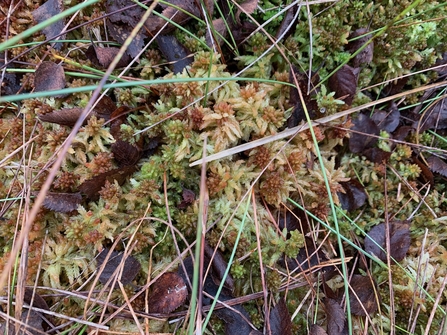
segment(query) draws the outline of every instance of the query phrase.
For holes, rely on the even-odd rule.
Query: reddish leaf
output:
[[[55,123],[61,125],[69,126],[73,126],[77,121],[83,112],[83,108],[76,107],[74,108],[64,108],[60,110],[56,110],[43,114],[37,115],[41,121]],[[86,124],[89,118],[94,115],[98,118],[102,118],[106,121],[110,119],[110,115],[116,108],[116,106],[110,98],[105,95],[96,105],[91,113],[85,118],[84,124]]]
[[[57,211],[55,212],[69,213],[75,211],[78,207],[82,201],[82,197],[80,193],[66,193],[48,192],[45,197],[43,204],[44,207],[50,210]]]
[[[186,284],[179,274],[172,272],[166,272],[152,285],[152,291],[149,298],[150,300],[150,304],[149,309],[151,313],[169,313],[181,306],[186,299],[188,293]]]
[[[106,180],[113,184],[115,179],[121,185],[125,182],[127,177],[136,171],[134,166],[127,166],[121,168],[115,169],[101,174],[83,182],[79,187],[79,191],[85,194],[90,199],[94,201],[99,200],[99,192],[105,184]]]
[[[214,252],[215,249],[210,246],[205,239],[204,250],[205,254],[208,259],[212,259],[212,278],[218,286],[221,282],[225,272],[229,265],[228,264],[219,250]],[[225,279],[225,283],[224,285],[228,290],[233,291],[234,289],[234,281],[231,275],[229,273]]]
[[[134,166],[140,159],[142,154],[141,150],[137,147],[127,142],[121,140],[117,140],[116,142],[112,144],[111,149],[115,159],[120,167],[130,166]]]
[[[443,160],[436,156],[429,156],[426,160],[431,171],[438,173],[445,177],[447,177],[447,162],[446,164]]]
[[[400,120],[400,113],[398,109],[399,108],[391,108],[391,111],[388,112],[381,110],[376,109],[373,114],[371,118],[376,124],[379,128],[381,130],[383,130],[389,133],[392,133],[398,127]]]
[[[418,166],[421,170],[421,176],[424,180],[425,182],[429,182],[432,187],[434,184],[434,176],[432,172],[428,166],[424,163],[415,155],[411,156],[413,163],[417,164]]]
[[[358,316],[362,316],[371,315],[377,311],[378,305],[376,295],[377,290],[375,290],[371,279],[365,276],[359,275],[353,275],[350,284],[350,291],[351,291],[349,296],[350,300],[351,313]]]
[[[349,37],[350,40],[356,38],[355,40],[348,43],[346,50],[352,53],[356,52],[359,49],[369,40],[371,39],[372,35],[368,34],[369,30],[365,28],[361,28],[354,31]],[[373,59],[374,42],[371,42],[358,54],[351,60],[353,67],[355,68],[359,67],[364,64],[369,64]]]
[[[275,36],[277,40],[281,37],[284,41],[285,40],[296,30],[296,23],[299,17],[300,16],[296,14],[299,8],[299,4],[297,2],[296,4],[289,8],[286,13],[283,20],[282,19],[281,24],[280,26],[276,32]]]
[[[335,97],[342,100],[349,106],[351,105],[353,100],[356,93],[358,76],[359,70],[350,66],[345,64],[333,75],[329,79],[328,83],[330,90],[335,92]]]
[[[327,333],[323,328],[316,324],[312,324],[309,331],[309,335],[327,335]]]
[[[46,302],[38,293],[33,291],[33,289],[26,287],[24,293],[24,302],[31,306],[45,310],[50,311],[50,309],[47,303]]]
[[[258,5],[258,0],[247,0],[240,4],[240,8],[238,7],[235,17],[238,24],[240,24],[240,14],[243,13],[248,14],[252,14],[256,9]]]
[[[445,98],[440,100],[430,109],[424,112],[420,120],[415,122],[413,126],[421,133],[428,129],[447,129],[447,101]]]
[[[97,255],[97,267],[100,268],[105,261],[106,263],[104,270],[100,273],[99,277],[99,281],[105,285],[112,276],[116,270],[122,263],[124,261],[121,277],[119,279],[124,286],[132,282],[139,272],[141,268],[141,266],[137,259],[136,260],[133,256],[129,256],[123,261],[124,254],[116,251],[112,251],[109,258],[106,259],[109,253],[110,249],[104,249]],[[115,275],[119,275],[118,271]]]
[[[353,120],[354,126],[350,129],[353,131],[350,137],[349,142],[349,148],[351,152],[355,153],[359,153],[363,152],[366,148],[370,148],[377,142],[377,138],[369,135],[379,135],[380,130],[374,121],[367,115],[362,113],[363,114],[359,114],[357,118]]]
[[[408,224],[398,221],[389,222],[390,250],[390,257],[399,262],[405,257],[411,243],[410,232]],[[381,223],[371,229],[369,233],[366,235],[364,243],[365,245],[365,251],[370,254],[373,254],[383,261],[387,261],[386,250],[386,223]]]
[[[179,42],[175,36],[165,35],[159,35],[156,39],[160,50],[165,57],[172,65],[174,73],[180,73],[193,61],[192,57],[186,48]]]
[[[64,70],[62,66],[50,61],[45,61],[39,66],[35,72],[35,77],[34,82],[35,88],[35,92],[42,92],[46,91],[59,90],[65,88],[66,83],[65,78]],[[62,97],[60,94],[54,97]]]
[[[326,311],[327,317],[327,331],[328,335],[343,335],[347,333],[345,327],[346,329],[346,319],[345,314],[343,309],[337,301],[332,299],[324,299],[324,306]]]
[[[289,81],[295,85],[294,74],[296,78],[301,91],[303,95],[303,99],[309,113],[310,119],[315,119],[319,114],[319,110],[318,105],[315,99],[316,95],[316,89],[311,94],[307,94],[308,90],[308,84],[309,80],[307,74],[300,73],[296,67],[292,66],[289,75]],[[301,121],[306,119],[304,109],[301,102],[297,88],[290,86],[290,103],[294,108],[291,115],[287,121],[287,126],[290,128],[297,126]],[[312,77],[310,81],[310,90],[312,90],[314,85],[319,82],[319,78],[318,74],[312,73]]]
[[[343,188],[345,192],[338,192],[337,194],[341,204],[342,208],[350,212],[351,212],[360,207],[364,204],[367,198],[367,195],[365,191],[363,186],[355,179],[348,180],[350,181],[340,183]]]
[[[43,114],[38,115],[39,119],[44,122],[48,122],[66,126],[72,126],[76,123],[83,111],[83,108],[65,108],[60,110],[55,110],[51,112]]]
[[[63,7],[63,0],[48,0],[37,8],[32,13],[34,20],[40,23],[45,21],[62,12],[64,8]],[[63,31],[64,27],[64,20],[62,19],[42,29],[42,31],[48,40],[58,35]],[[56,43],[53,48],[60,50],[62,43]],[[65,34],[59,38],[65,39]]]
[[[274,308],[270,312],[270,318],[269,316],[271,333],[273,335],[287,335],[292,334],[292,326],[291,317],[288,311],[284,298],[280,298],[280,299]]]
[[[108,16],[107,27],[110,34],[118,43],[123,44],[139,21],[144,14],[145,10],[140,6],[129,0],[108,0],[106,4],[106,13],[111,14]],[[137,57],[145,45],[143,32],[139,31],[132,41],[125,52],[133,58]]]
[[[190,205],[195,201],[195,193],[191,190],[184,188],[182,194],[182,199],[181,203],[177,206],[179,209],[184,209]]]
[[[368,148],[363,151],[363,154],[366,158],[372,162],[379,164],[386,162],[387,162],[391,155],[391,152],[386,152],[379,148]]]
[[[109,66],[117,55],[120,49],[115,47],[109,47],[107,48],[91,45],[86,51],[85,53],[88,59],[94,64],[99,67],[108,68]],[[127,55],[123,55],[116,66],[116,68],[120,68],[124,67],[128,65],[130,61],[130,59]]]

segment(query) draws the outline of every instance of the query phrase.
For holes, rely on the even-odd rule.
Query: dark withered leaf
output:
[[[345,326],[346,324],[346,317],[343,309],[337,301],[333,299],[324,299],[324,305],[327,316],[327,331],[328,335],[344,335],[346,332]]]
[[[43,320],[41,314],[33,310],[24,310],[21,315],[21,319],[22,323],[18,331],[14,330],[16,325],[14,322],[10,321],[9,320],[8,331],[6,331],[6,322],[0,323],[0,334],[5,335],[3,334],[14,335],[38,335],[45,334],[42,325]]]
[[[130,0],[108,0],[106,4],[106,13],[110,14],[108,17],[107,25],[108,31],[113,38],[119,43],[123,44],[143,15],[145,11],[142,7]],[[144,35],[142,31],[139,31],[130,44],[126,52],[130,57],[134,58],[138,56],[138,55],[144,47]]]
[[[351,313],[358,316],[362,316],[371,315],[376,312],[378,307],[378,303],[376,299],[375,289],[372,282],[371,278],[357,274],[352,276],[350,283],[350,303]]]
[[[295,84],[294,75],[295,75],[297,81],[301,91],[303,95],[303,99],[311,119],[315,119],[318,115],[319,108],[316,100],[315,99],[317,90],[313,90],[311,94],[307,94],[308,90],[308,84],[309,80],[308,75],[300,72],[298,70],[295,66],[292,66],[289,75],[289,79],[290,83]],[[287,121],[287,126],[290,128],[297,126],[301,121],[306,119],[304,109],[301,102],[297,88],[290,86],[290,103],[294,108],[291,115]],[[310,90],[314,89],[314,85],[320,80],[318,74],[312,73],[312,77],[310,81]]]
[[[223,18],[217,18],[219,19],[214,19],[212,22],[214,28],[213,31],[207,29],[206,34],[206,42],[208,46],[212,47],[213,45],[213,40],[216,40],[218,45],[221,45],[228,36],[228,28]]]
[[[420,175],[424,180],[425,182],[429,182],[432,187],[434,184],[434,175],[428,166],[423,162],[415,155],[414,154],[411,158],[413,162],[413,163],[417,164],[420,169],[421,169],[421,173]]]
[[[205,239],[204,247],[204,251],[207,258],[212,259],[212,277],[215,283],[218,285],[220,284],[227,268],[228,268],[228,264],[221,253],[219,249],[214,253],[214,248],[211,247]],[[224,286],[230,291],[234,291],[234,280],[229,272],[226,277]]]
[[[352,33],[349,37],[349,39],[357,38],[353,41],[349,42],[347,46],[346,45],[346,50],[352,54],[358,50],[370,40],[372,36],[369,32],[367,28],[359,28]],[[358,54],[351,60],[351,65],[355,68],[359,67],[364,64],[369,64],[373,59],[374,42],[371,42]]]
[[[389,222],[390,250],[390,257],[399,262],[405,257],[410,246],[411,241],[410,234],[409,225],[406,223],[398,221]],[[382,223],[372,228],[366,236],[364,243],[366,253],[373,254],[383,261],[387,261],[386,250],[386,223]]]
[[[86,56],[91,62],[97,66],[105,69],[109,67],[113,60],[117,55],[120,49],[115,47],[110,47],[104,48],[106,47],[95,46],[91,45],[85,52]],[[121,68],[126,66],[129,64],[130,60],[129,56],[125,54],[121,58],[115,68]]]
[[[60,13],[64,10],[62,0],[48,0],[37,8],[32,13],[34,20],[40,23],[45,21]],[[64,20],[62,19],[42,29],[43,34],[45,35],[47,39],[52,38],[58,35],[63,31],[64,27]],[[62,44],[57,42],[54,46],[55,49],[60,50]],[[59,38],[65,39],[65,34]]]
[[[447,52],[445,52],[442,54],[442,58],[438,59],[437,60],[434,66],[436,67],[438,66],[445,65],[443,66],[433,70],[436,71],[440,77],[443,76],[447,75]]]
[[[447,162],[446,164],[443,160],[436,156],[429,156],[426,160],[431,171],[438,173],[445,177],[447,177]]]
[[[159,35],[156,39],[160,50],[165,57],[172,65],[174,73],[181,73],[186,67],[192,63],[193,57],[183,45],[179,42],[175,36],[167,35]]]
[[[127,256],[127,258],[123,260],[125,254],[116,251],[112,251],[108,259],[107,259],[110,249],[104,248],[98,255],[96,259],[97,261],[97,268],[99,269],[106,260],[106,264],[103,271],[99,274],[99,280],[102,284],[106,284],[116,270],[122,263],[124,260],[124,264],[121,277],[119,279],[124,286],[132,282],[132,280],[136,277],[140,270],[141,266],[138,260],[132,256]],[[119,275],[119,271],[118,271],[116,275]]]
[[[296,22],[300,16],[296,15],[299,7],[299,5],[297,2],[296,4],[290,7],[287,11],[282,21],[280,26],[276,32],[275,36],[277,40],[281,37],[284,40],[288,38],[296,29]]]
[[[359,71],[357,69],[345,64],[333,75],[329,79],[328,83],[329,89],[335,93],[335,98],[343,100],[346,104],[346,105],[350,106],[353,100],[356,93],[358,76]]]
[[[111,149],[115,159],[120,167],[133,166],[138,163],[141,157],[142,152],[139,148],[132,144],[128,142],[119,140],[112,144]]]
[[[39,114],[38,116],[41,121],[55,123],[61,125],[69,126],[73,126],[77,121],[83,112],[83,108],[76,107],[74,108],[64,108],[60,110],[55,110],[51,112],[43,114]],[[85,119],[83,124],[87,124],[87,122],[92,115],[94,115],[98,118],[102,118],[107,121],[110,119],[110,114],[116,109],[116,105],[113,102],[108,96],[104,96],[96,105],[93,110]]]
[[[394,131],[398,127],[400,120],[400,113],[398,109],[396,108],[392,108],[389,112],[381,110],[376,109],[373,114],[371,118],[377,125],[381,131],[382,130],[383,130],[389,133],[395,132]]]
[[[387,162],[391,155],[391,152],[387,152],[379,148],[376,147],[372,148],[364,149],[363,154],[366,158],[372,162],[379,164],[386,162]]]
[[[151,293],[149,296],[150,305],[148,310],[152,313],[169,313],[181,306],[186,299],[188,292],[186,284],[181,276],[174,272],[166,272],[153,284]]]
[[[130,110],[129,107],[123,105],[114,110],[111,115],[110,130],[110,134],[115,138],[113,139],[117,140],[121,138],[121,125],[126,122],[126,116]]]
[[[376,124],[367,114],[360,113],[357,118],[353,120],[354,125],[351,129],[354,131],[351,134],[349,141],[349,148],[351,152],[355,153],[359,153],[363,152],[366,148],[370,148],[377,142],[377,138],[369,135],[374,135],[378,136],[380,132],[379,128]]]
[[[38,308],[49,311],[50,309],[48,305],[44,299],[36,292],[35,293],[33,289],[26,287],[24,293],[24,302],[28,304],[30,306],[32,301],[32,306]]]
[[[112,113],[117,109],[116,105],[113,101],[109,96],[103,95],[97,102],[94,108],[93,107],[94,114],[98,119],[102,118],[106,121],[110,120]]]
[[[35,85],[35,92],[42,92],[46,91],[59,90],[65,88],[66,84],[64,70],[62,66],[50,61],[44,61],[37,69],[35,72],[34,87]],[[54,97],[62,97],[61,95],[57,95]]]
[[[78,207],[82,201],[82,197],[80,193],[66,193],[48,192],[45,197],[43,204],[44,207],[50,210],[57,211],[55,212],[69,213],[75,211]]]
[[[309,335],[327,335],[327,332],[320,326],[316,324],[314,324],[310,326]]]
[[[240,14],[243,13],[248,14],[252,14],[256,9],[258,5],[258,0],[247,0],[240,4],[240,8],[238,7],[235,17],[238,24],[240,24]]]
[[[108,181],[113,184],[115,179],[121,186],[126,180],[126,178],[134,172],[136,168],[133,166],[128,166],[116,169],[101,174],[83,182],[79,187],[79,191],[87,196],[91,200],[95,201],[99,199],[99,192],[105,184],[107,180]]]
[[[192,190],[184,188],[182,194],[182,200],[178,206],[179,209],[185,209],[195,201],[195,194]]]
[[[271,309],[269,318],[270,322],[271,335],[292,335],[292,326],[291,317],[288,311],[284,298],[280,298],[277,304]]]
[[[2,96],[13,95],[17,93],[20,89],[21,88],[19,75],[16,73],[8,73],[6,72],[2,78],[1,76],[2,80],[0,83],[0,92]],[[0,67],[4,67],[8,68],[9,67],[7,63],[6,64],[6,60],[4,52],[0,53]]]
[[[351,212],[360,207],[364,204],[367,198],[367,195],[363,187],[357,179],[352,179],[346,182],[339,182],[343,188],[345,192],[338,192],[337,194],[341,204],[342,208],[350,212]]]
[[[66,126],[73,126],[77,121],[83,112],[83,108],[76,107],[74,108],[64,108],[60,110],[55,110],[46,114],[42,114],[38,115],[39,119],[44,122],[48,122]]]
[[[419,130],[419,134],[429,129],[447,129],[447,102],[446,98],[440,100],[430,109],[424,112],[421,116],[420,120],[414,122],[413,127]]]

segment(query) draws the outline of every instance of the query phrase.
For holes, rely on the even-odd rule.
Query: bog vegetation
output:
[[[120,0],[3,0],[0,5],[1,38],[0,155],[0,332],[7,334],[262,334],[445,334],[447,306],[447,251],[446,148],[447,6],[444,1],[424,0],[318,0],[305,2],[268,0],[142,1]]]

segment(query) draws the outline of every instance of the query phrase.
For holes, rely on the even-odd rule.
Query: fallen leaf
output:
[[[324,299],[324,305],[327,317],[327,331],[328,335],[342,335],[347,334],[346,327],[347,323],[346,322],[346,317],[343,309],[337,301],[333,299]]]
[[[410,246],[411,242],[409,224],[398,221],[389,222],[390,250],[390,257],[398,262],[404,259]],[[386,223],[382,223],[373,227],[366,236],[364,243],[366,252],[372,255],[373,254],[381,260],[386,261],[387,260],[386,251]]]
[[[126,166],[121,168],[116,169],[100,174],[90,179],[83,182],[79,187],[79,191],[83,193],[91,200],[95,201],[99,199],[99,192],[105,184],[106,180],[113,184],[115,179],[119,183],[117,184],[121,185],[125,182],[127,177],[136,171],[134,166]]]
[[[373,37],[369,32],[367,28],[359,28],[352,33],[349,37],[350,40],[355,39],[346,45],[346,50],[352,54],[362,47],[366,43]],[[355,68],[359,67],[364,64],[369,64],[373,60],[374,42],[371,42],[358,54],[351,60],[351,65]]]
[[[371,278],[357,274],[352,276],[350,283],[350,293],[349,295],[351,312],[353,315],[362,316],[371,315],[376,312],[378,307],[378,303],[376,297],[376,293],[378,294],[373,285]]]
[[[142,7],[130,0],[108,0],[106,3],[106,12],[108,15],[107,27],[110,34],[115,40],[121,44],[123,44],[139,21],[144,14],[145,10]],[[132,40],[126,52],[131,58],[136,58],[145,45],[143,32],[140,30]]]
[[[310,326],[309,334],[307,335],[327,335],[327,332],[320,326],[316,324],[314,324]]]
[[[432,108],[428,109],[421,115],[420,120],[414,122],[413,127],[421,133],[429,129],[447,129],[447,101],[445,98],[436,102]]]
[[[110,249],[104,248],[98,255],[96,259],[97,261],[97,267],[100,268],[105,261],[107,262],[103,270],[99,276],[99,281],[105,285],[110,278],[111,278],[115,271],[122,263],[124,261],[121,277],[119,279],[124,286],[132,282],[133,280],[138,274],[141,268],[141,266],[138,260],[132,256],[127,256],[127,258],[123,260],[124,256],[124,253],[120,253],[116,251],[112,251],[108,259],[106,260],[108,254],[110,253]],[[115,274],[119,276],[119,273]]]
[[[277,304],[271,309],[269,319],[270,323],[271,335],[292,335],[292,324],[291,317],[288,311],[284,298],[280,298]]]
[[[296,22],[298,21],[299,15],[297,15],[297,12],[300,7],[299,8],[299,3],[295,3],[295,5],[291,6],[287,11],[285,15],[283,20],[281,22],[280,26],[276,32],[275,37],[278,41],[279,41],[280,36],[283,40],[286,40],[296,29]]]
[[[91,45],[85,52],[87,58],[95,65],[104,69],[108,68],[114,59],[118,54],[120,49],[115,47],[103,47]],[[130,63],[130,59],[128,55],[124,54],[120,59],[115,68],[121,68],[126,66]]]
[[[256,9],[258,5],[258,0],[247,0],[245,1],[239,5],[235,15],[236,21],[239,25],[241,24],[240,19],[240,14],[243,13],[248,14],[252,14]]]
[[[379,129],[387,132],[390,133],[394,132],[398,126],[400,122],[400,114],[399,110],[396,106],[395,108],[391,108],[391,110],[387,112],[388,111],[378,110],[379,109],[374,110],[374,114],[370,118],[375,122]]]
[[[142,152],[139,148],[132,144],[128,142],[120,140],[116,140],[111,147],[111,151],[116,161],[120,167],[135,166],[142,156]]]
[[[46,21],[50,19],[56,15],[61,13],[64,9],[62,0],[48,0],[43,4],[38,7],[32,13],[34,20],[40,23]],[[47,39],[52,39],[63,31],[64,27],[64,21],[65,20],[61,19],[42,29],[43,34],[45,35]],[[60,50],[63,44],[60,43],[55,43],[54,48]],[[60,38],[65,40],[65,33]]]
[[[345,182],[339,182],[345,192],[338,192],[337,195],[341,203],[341,207],[349,212],[351,212],[359,208],[364,204],[367,199],[367,195],[363,187],[358,180],[354,179],[350,179],[349,181]]]
[[[359,153],[363,152],[367,148],[371,148],[377,142],[377,138],[369,135],[379,136],[380,131],[376,123],[367,115],[362,113],[355,119],[353,119],[354,126],[350,129],[353,131],[349,139],[349,148],[351,152],[355,153]]]
[[[313,92],[307,95],[308,89],[308,85],[309,79],[307,75],[308,74],[300,73],[295,66],[292,66],[289,75],[289,79],[290,83],[295,84],[294,75],[295,75],[297,81],[300,89],[302,93],[304,102],[306,106],[308,112],[311,119],[315,119],[319,112],[319,108],[316,99],[316,90],[311,91]],[[299,96],[298,89],[292,86],[290,88],[290,103],[294,108],[291,115],[287,121],[287,126],[290,128],[297,126],[301,121],[306,119],[305,113]],[[319,82],[319,78],[318,74],[312,73],[312,77],[310,81],[310,90],[312,90],[314,85]]]
[[[194,192],[192,190],[184,188],[182,194],[182,200],[178,206],[176,206],[180,209],[184,209],[186,208],[194,202],[196,197]]]
[[[346,105],[351,106],[353,100],[356,93],[358,76],[359,71],[357,69],[345,64],[334,74],[330,77],[328,83],[329,89],[335,93],[335,98],[340,99],[344,101]]]
[[[43,207],[58,212],[65,213],[69,213],[75,211],[78,207],[82,201],[82,197],[80,193],[67,193],[47,192],[47,193],[43,202]]]
[[[426,159],[429,167],[431,171],[441,174],[442,176],[447,177],[447,163],[446,163],[441,159],[439,157],[435,156],[431,155],[433,156],[430,156]]]
[[[65,88],[66,84],[64,70],[62,66],[50,61],[42,62],[35,72],[34,87],[35,85],[35,92],[42,92],[46,91],[59,90]],[[55,97],[62,97],[66,95],[55,95]]]
[[[22,323],[18,332],[15,331],[15,323],[9,320],[8,331],[6,333],[6,323],[0,323],[0,334],[5,335],[3,334],[14,335],[38,335],[45,334],[44,330],[42,326],[42,322],[43,320],[41,314],[32,310],[24,310],[21,315],[21,321]]]
[[[173,73],[181,73],[186,67],[192,63],[193,57],[183,45],[179,42],[175,36],[165,35],[159,35],[156,39],[160,50],[165,57],[171,64],[173,68]]]
[[[217,285],[221,285],[220,284],[225,273],[225,272],[229,265],[224,258],[219,249],[215,252],[215,249],[210,246],[205,239],[204,246],[204,251],[207,258],[212,260],[212,270],[213,270],[211,274],[214,281]],[[228,289],[231,293],[234,289],[234,280],[229,272],[225,279],[224,287]]]
[[[186,284],[183,279],[179,274],[172,272],[166,272],[152,285],[152,290],[149,296],[150,305],[148,310],[152,313],[169,313],[181,306],[186,299],[188,293]]]

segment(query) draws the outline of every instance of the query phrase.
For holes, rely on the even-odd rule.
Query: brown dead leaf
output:
[[[389,222],[390,250],[390,257],[391,257],[398,262],[404,259],[410,246],[411,240],[409,226],[407,223],[399,221]],[[381,260],[386,261],[387,260],[386,251],[386,223],[382,223],[373,227],[366,236],[364,243],[366,252],[372,255],[373,254]]]
[[[115,169],[101,174],[83,182],[79,187],[79,191],[87,196],[91,200],[95,201],[99,199],[99,192],[105,184],[106,181],[109,181],[112,185],[116,179],[118,183],[120,186],[125,182],[127,177],[133,173],[137,169],[133,166],[127,166],[121,168]]]
[[[280,299],[274,308],[270,311],[270,315],[269,317],[271,333],[273,335],[292,335],[292,324],[291,317],[288,311],[286,303],[284,298],[280,298]]]
[[[258,0],[247,0],[242,3],[239,6],[235,15],[236,21],[238,24],[239,25],[241,24],[240,19],[240,14],[243,13],[248,14],[252,14],[256,9],[258,5]]]
[[[204,245],[204,250],[205,254],[208,259],[212,259],[212,277],[215,282],[218,286],[221,282],[225,272],[229,265],[224,258],[219,249],[214,254],[214,249],[208,244],[206,239]],[[234,280],[229,272],[225,279],[224,287],[228,289],[231,293],[234,289]]]
[[[328,335],[342,335],[347,334],[346,328],[346,317],[343,309],[337,301],[333,299],[324,299],[324,306],[326,311],[327,317],[327,331]]]
[[[100,282],[105,285],[112,276],[116,270],[121,264],[123,262],[124,254],[116,251],[112,251],[109,258],[107,259],[110,249],[103,249],[98,255],[96,259],[97,261],[97,266],[99,269],[106,260],[106,264],[104,270],[100,273],[99,278]],[[124,286],[132,282],[138,274],[141,268],[141,266],[138,260],[132,256],[128,256],[124,261],[121,277],[119,279]],[[119,276],[119,273],[115,274]]]
[[[62,0],[48,0],[43,4],[38,7],[32,13],[34,20],[40,23],[45,21],[62,12],[64,9]],[[64,20],[62,19],[42,29],[43,34],[45,35],[47,39],[51,39],[59,34],[63,31],[64,27]],[[56,43],[54,47],[55,49],[60,50],[62,43]],[[59,38],[65,39],[65,34]]]
[[[357,274],[352,276],[350,283],[350,291],[351,291],[349,296],[350,300],[351,313],[354,315],[361,316],[371,315],[377,311],[378,305],[375,292],[378,292],[374,288],[371,278]]]
[[[359,153],[363,152],[367,148],[371,148],[377,142],[377,138],[369,135],[373,135],[378,136],[380,132],[378,127],[375,122],[371,119],[369,115],[361,113],[357,118],[353,120],[354,126],[350,129],[354,131],[351,135],[349,141],[349,148],[351,152],[355,153]]]
[[[104,69],[108,68],[111,63],[112,63],[113,59],[117,56],[120,49],[115,47],[106,47],[108,48],[97,46],[91,45],[85,52],[87,58],[95,65]],[[125,54],[121,58],[115,68],[121,68],[126,66],[129,64],[130,60],[129,56]]]
[[[168,61],[172,66],[174,74],[181,73],[186,67],[192,63],[193,58],[185,47],[179,42],[175,36],[167,35],[159,35],[156,39],[159,49]]]
[[[120,167],[130,166],[134,166],[140,159],[142,155],[142,151],[134,145],[128,142],[120,140],[118,140],[113,143],[111,147],[111,151],[116,161]]]
[[[328,83],[329,89],[335,93],[335,98],[343,100],[347,104],[345,105],[351,106],[353,100],[356,93],[359,70],[350,66],[345,64],[333,75],[329,79]]]
[[[78,207],[82,201],[82,197],[80,193],[67,193],[47,192],[43,204],[44,207],[50,210],[63,213],[69,213],[75,211]]]
[[[447,177],[447,163],[438,157],[433,155],[431,156],[430,156],[426,159],[429,167],[431,171],[438,173],[443,176],[446,177]]]
[[[148,310],[152,313],[169,313],[181,306],[186,299],[188,293],[186,284],[180,275],[174,272],[166,272],[152,285],[152,291],[149,297],[150,305]]]
[[[34,87],[35,85],[35,92],[42,92],[55,90],[59,90],[65,88],[66,84],[64,70],[62,66],[50,61],[42,62],[35,72]],[[62,95],[58,95],[54,97],[63,97]]]
[[[368,28],[361,28],[354,31],[349,37],[350,40],[355,39],[346,45],[346,50],[351,53],[355,52],[371,39],[372,35],[367,33],[369,33]],[[374,42],[371,42],[358,54],[351,60],[351,65],[355,68],[359,67],[364,64],[369,64],[373,59]]]
[[[364,204],[367,199],[367,195],[363,187],[357,179],[352,179],[346,182],[339,182],[345,192],[338,192],[337,195],[341,203],[341,207],[349,212],[351,212],[360,207]]]
[[[320,326],[316,324],[312,324],[309,331],[309,335],[327,335],[327,332]]]

